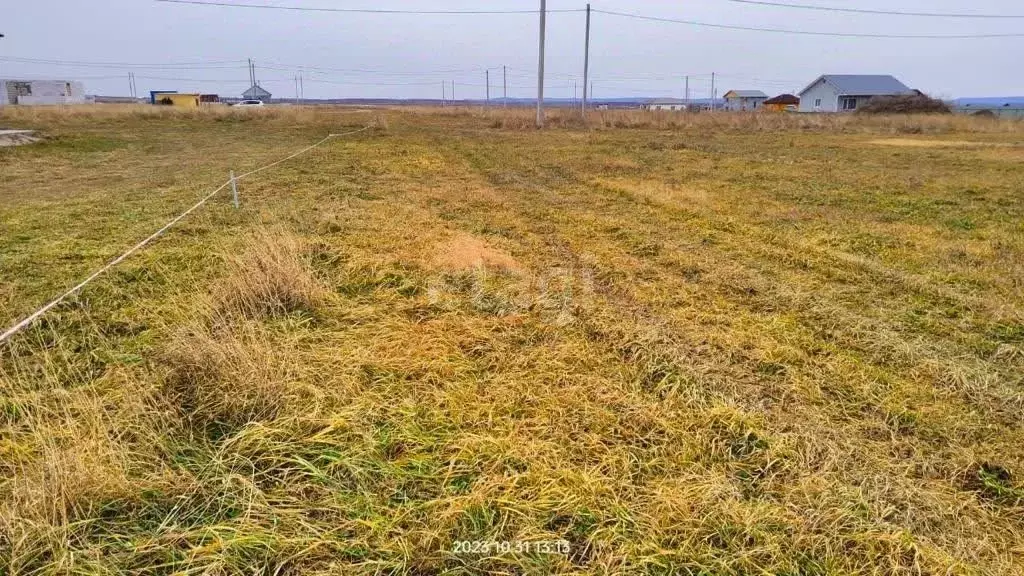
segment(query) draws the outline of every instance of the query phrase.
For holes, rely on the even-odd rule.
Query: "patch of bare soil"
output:
[[[0,130],[0,147],[27,145],[39,141],[39,137],[35,136],[33,132],[29,131],[12,131]]]
[[[470,269],[482,266],[509,271],[518,271],[523,268],[511,255],[499,249],[494,248],[483,240],[469,234],[459,233],[449,241],[439,244],[434,260],[437,265],[441,267],[456,270]]]

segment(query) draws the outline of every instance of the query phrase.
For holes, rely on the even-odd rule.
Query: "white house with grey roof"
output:
[[[768,95],[759,90],[731,90],[723,96],[726,103],[725,108],[731,111],[752,111],[757,110],[763,106],[764,102],[768,99]]]
[[[872,98],[878,96],[891,96],[915,93],[915,92],[891,75],[823,75],[813,82],[800,92],[799,112],[852,112],[863,106]]]
[[[687,101],[680,99],[667,98],[663,99],[650,100],[642,105],[644,110],[656,110],[679,111],[685,111],[687,108]]]

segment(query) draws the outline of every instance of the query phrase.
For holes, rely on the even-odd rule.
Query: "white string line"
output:
[[[299,151],[285,158],[243,174],[236,177],[236,181],[249,176],[256,174],[299,156],[321,145],[332,138],[341,137],[363,132],[372,127],[368,125],[360,129],[342,133],[334,134],[330,134],[322,140]]]
[[[154,233],[131,248],[89,276],[81,282],[53,300],[0,335],[0,344],[18,332],[30,325],[55,306],[79,291],[92,281],[123,261],[163,234],[172,227],[191,213],[199,208],[212,198],[231,184],[230,179],[184,212],[169,222]],[[250,176],[294,158],[316,147],[333,138],[349,135],[365,131],[369,126],[358,130],[337,134],[331,134],[322,140],[287,157],[236,177],[235,180]]]

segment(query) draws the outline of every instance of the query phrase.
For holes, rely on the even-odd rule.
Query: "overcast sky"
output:
[[[509,96],[528,97],[535,93],[538,19],[536,15],[433,15],[349,14],[183,5],[143,0],[4,0],[0,18],[0,77],[82,79],[89,94],[128,95],[128,71],[135,71],[140,94],[159,89],[239,95],[248,85],[247,58],[256,59],[260,83],[280,98],[295,96],[294,76],[303,68],[305,97],[441,97],[441,81],[455,81],[456,98],[483,98],[485,89],[484,70],[491,67],[492,97],[502,94],[502,65],[509,67]],[[710,72],[718,73],[718,95],[729,89],[761,89],[768,93],[796,92],[822,73],[891,73],[908,85],[940,97],[1024,95],[1024,74],[1020,74],[1024,38],[929,40],[820,37],[718,29],[593,14],[592,75],[596,97],[628,96],[683,97],[683,77],[689,73],[693,98],[710,95]],[[593,8],[719,24],[872,34],[991,34],[1024,32],[1024,19],[959,19],[847,14],[746,5],[722,0],[595,0]],[[582,84],[584,14],[549,14],[546,95],[553,97],[571,96],[573,79]],[[1024,14],[1021,0],[789,0],[806,4],[904,11]],[[246,0],[250,3],[313,7],[428,9],[536,9],[539,0]],[[583,8],[586,0],[548,0],[549,9]],[[12,58],[60,61],[66,64],[12,62]],[[106,68],[87,63],[117,63]]]

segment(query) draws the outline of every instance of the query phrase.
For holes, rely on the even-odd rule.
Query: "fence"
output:
[[[151,235],[138,243],[87,277],[76,285],[52,300],[10,328],[0,335],[0,344],[32,324],[54,307],[78,292],[94,280],[122,262],[161,236],[190,214],[201,207],[218,194],[230,186],[233,192],[233,200],[238,207],[236,183],[240,180],[250,177],[302,155],[322,145],[332,139],[352,135],[366,131],[371,127],[369,125],[360,129],[337,134],[330,134],[321,140],[286,157],[237,176],[232,173],[229,179]]]

